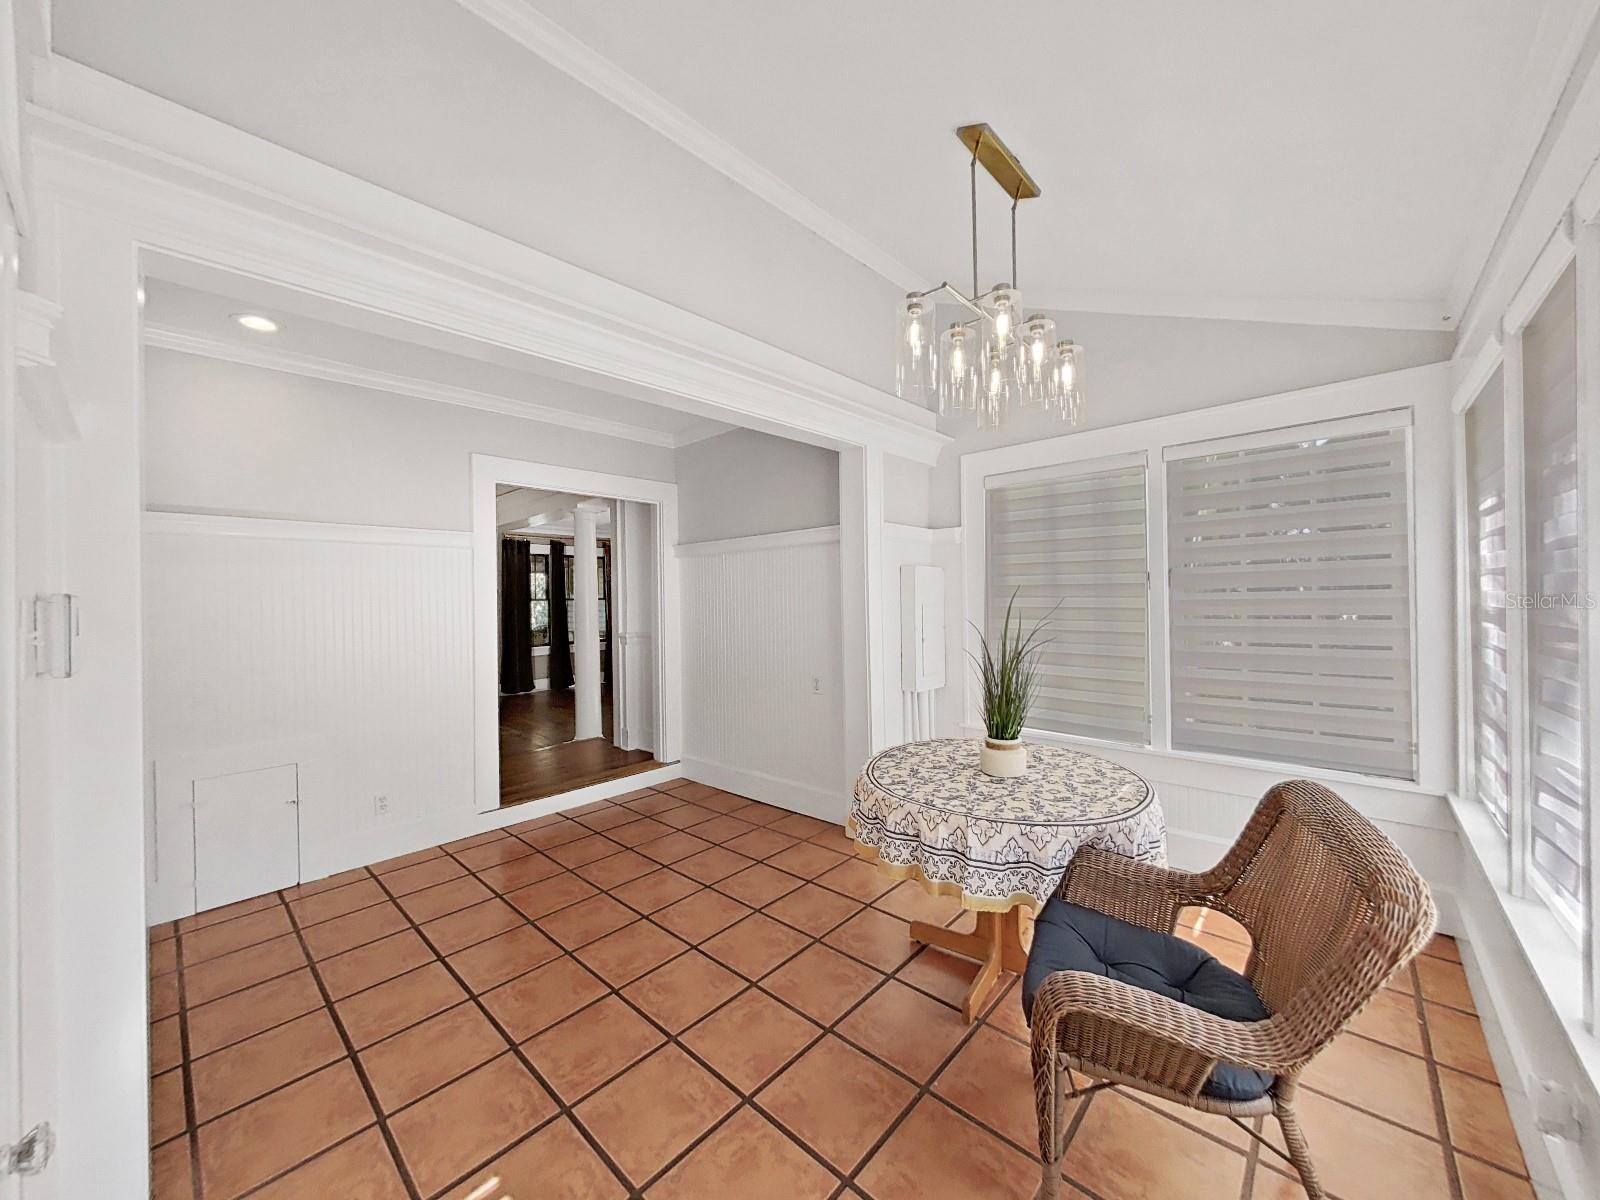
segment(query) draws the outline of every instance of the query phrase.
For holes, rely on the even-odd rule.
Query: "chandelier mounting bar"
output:
[[[996,181],[1004,192],[1015,201],[1038,198],[1042,191],[1020,162],[988,124],[980,123],[959,127],[956,132],[959,139]]]

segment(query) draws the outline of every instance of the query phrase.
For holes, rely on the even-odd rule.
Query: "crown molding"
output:
[[[605,436],[670,448],[678,444],[673,434],[556,407],[323,358],[263,345],[249,345],[226,339],[208,337],[173,328],[147,324],[144,333],[145,346],[311,378],[578,429]]]
[[[53,332],[62,314],[61,306],[52,301],[29,291],[17,291],[16,354],[18,367],[39,367],[54,368],[55,362],[52,346]]]
[[[1428,332],[1450,334],[1455,330],[1455,318],[1444,298],[1429,300],[1363,300],[1217,297],[1176,294],[1099,292],[1090,290],[1049,293],[1024,292],[1027,310],[1054,312],[1160,317]]]
[[[16,295],[15,354],[21,396],[45,441],[59,444],[75,441],[80,433],[74,406],[65,389],[57,367],[54,331],[62,315],[62,308],[52,301],[29,291],[18,291]]]
[[[466,9],[557,69],[579,82],[879,275],[907,291],[925,286],[921,275],[869,239],[829,213],[669,101],[522,0],[456,0]]]

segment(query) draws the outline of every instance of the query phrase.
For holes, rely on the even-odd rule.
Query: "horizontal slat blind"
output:
[[[1509,829],[1509,753],[1507,683],[1505,434],[1504,379],[1498,370],[1465,415],[1468,501],[1471,649],[1472,743],[1470,750],[1474,767],[1475,794],[1504,832]]]
[[[1524,391],[1524,462],[1528,596],[1527,708],[1532,869],[1576,923],[1583,912],[1583,815],[1584,777],[1582,683],[1580,668],[1581,590],[1584,578],[1578,490],[1576,376],[1576,291],[1574,270],[1569,268],[1536,313],[1523,335]]]
[[[1298,441],[1178,459],[1168,465],[1168,493],[1173,747],[1408,779],[1414,777],[1407,432],[1396,429]]]
[[[991,487],[988,493],[988,623],[991,645],[996,643],[1010,597],[1016,592],[1016,611],[1027,625],[1058,608],[1050,619],[1051,641],[1041,659],[1041,687],[1027,722],[1029,728],[1142,745],[1149,741],[1146,499],[1146,467],[1141,464],[1092,473],[1056,476]]]

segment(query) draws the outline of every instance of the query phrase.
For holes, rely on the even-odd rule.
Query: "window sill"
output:
[[[1510,930],[1527,973],[1535,979],[1575,1058],[1586,1073],[1591,1088],[1600,1093],[1600,1038],[1585,1026],[1583,1010],[1583,952],[1560,920],[1537,899],[1514,897],[1509,890],[1506,841],[1486,811],[1476,803],[1464,801],[1453,793],[1446,797],[1461,834],[1464,851],[1488,880],[1489,903],[1493,904]],[[1506,963],[1485,961],[1491,956],[1483,955],[1476,960],[1480,974],[1493,977],[1487,980],[1503,1024],[1512,1024],[1511,1018],[1521,997],[1505,994],[1517,981],[1505,978]]]
[[[1434,829],[1456,830],[1440,791],[1428,789],[1413,781],[1310,768],[1302,764],[1283,763],[1101,740],[1025,728],[1023,737],[1037,742],[1062,745],[1091,752],[1135,755],[1184,765],[1187,781],[1198,787],[1253,790],[1258,796],[1273,784],[1286,779],[1306,779],[1326,785],[1373,819]],[[983,727],[969,722],[961,727],[969,735],[982,736]]]

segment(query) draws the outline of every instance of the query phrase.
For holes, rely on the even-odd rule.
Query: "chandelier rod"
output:
[[[983,143],[984,131],[980,129],[973,143],[970,167],[970,196],[972,247],[972,265],[973,285],[972,296],[974,300],[980,295],[978,254],[978,236],[976,172],[980,149]]]
[[[1021,188],[1019,182],[1017,194],[1013,198],[1011,209],[1011,275],[1010,284],[1013,289],[1020,287],[1017,280],[1017,211],[1021,196]]]

